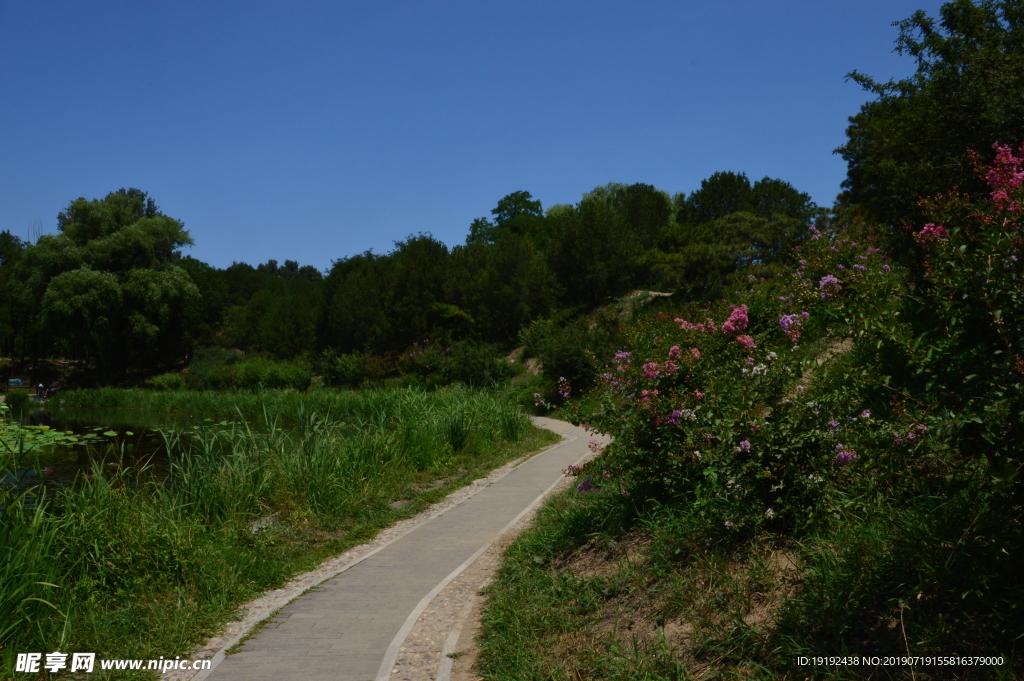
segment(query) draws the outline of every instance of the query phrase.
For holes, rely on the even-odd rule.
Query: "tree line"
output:
[[[75,199],[57,218],[57,232],[27,244],[7,231],[0,234],[0,348],[5,355],[25,360],[54,357],[84,361],[94,368],[99,382],[113,382],[134,374],[157,373],[184,363],[201,347],[233,348],[285,360],[318,352],[388,354],[428,339],[459,340],[512,348],[521,330],[535,320],[571,317],[639,287],[680,292],[689,297],[711,297],[740,272],[768,272],[801,236],[817,209],[810,197],[783,181],[767,178],[752,183],[743,173],[720,172],[703,181],[694,193],[671,195],[648,184],[608,184],[588,193],[576,204],[544,207],[524,190],[501,198],[490,217],[472,221],[465,243],[451,248],[429,234],[411,235],[385,254],[368,252],[336,260],[326,274],[293,261],[270,260],[255,267],[239,262],[221,270],[182,253],[193,241],[182,222],[164,214],[151,197],[137,189],[120,189],[99,200]]]

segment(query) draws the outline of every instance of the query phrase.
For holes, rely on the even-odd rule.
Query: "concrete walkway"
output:
[[[406,634],[430,600],[558,482],[563,469],[588,455],[588,440],[607,441],[561,421],[537,417],[534,422],[568,438],[535,456],[457,506],[425,522],[283,608],[271,623],[245,644],[239,653],[226,657],[207,675],[199,675],[212,681],[246,681],[254,679],[309,681],[382,681],[388,678]]]

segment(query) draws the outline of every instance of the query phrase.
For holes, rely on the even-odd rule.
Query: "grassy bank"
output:
[[[246,414],[253,419],[200,428],[187,437],[169,433],[170,467],[168,474],[99,464],[73,488],[57,489],[43,502],[38,490],[0,489],[0,623],[4,671],[10,671],[15,651],[93,651],[109,657],[151,658],[188,654],[192,647],[233,617],[238,605],[346,548],[371,538],[379,529],[420,509],[499,465],[555,440],[550,432],[536,430],[502,395],[466,390],[424,392],[397,390],[330,395],[204,393],[202,406],[214,414]],[[129,403],[154,408],[144,392],[125,391]],[[117,400],[117,390],[94,394]],[[83,398],[70,392],[65,400]]]
[[[538,521],[507,551],[497,582],[489,588],[480,643],[480,671],[486,679],[546,680],[559,679],[922,679],[1020,679],[1020,659],[1015,650],[1015,611],[1021,602],[1016,566],[996,551],[961,541],[965,530],[984,513],[970,493],[951,500],[923,499],[908,507],[883,502],[842,517],[832,526],[795,538],[767,531],[744,537],[728,536],[719,522],[709,522],[701,507],[640,505],[611,491],[581,493],[574,489],[553,498],[539,514]],[[900,660],[909,655],[935,659],[953,656],[987,658],[1000,664],[939,666],[921,661],[913,667],[905,663],[801,666],[800,657],[850,656]]]

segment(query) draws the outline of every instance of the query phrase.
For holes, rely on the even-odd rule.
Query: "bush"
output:
[[[5,402],[12,412],[17,411],[22,411],[27,408],[29,401],[29,394],[27,390],[12,390],[6,394]]]
[[[189,365],[185,378],[187,388],[194,390],[221,390],[238,388],[239,382],[236,364],[244,358],[243,352],[214,347],[197,349]]]
[[[432,387],[445,384],[462,383],[470,387],[493,387],[514,376],[516,369],[495,347],[468,341],[460,341],[446,344],[424,341],[423,345],[416,343],[400,356],[399,369],[408,383],[423,384]]]
[[[367,372],[369,357],[366,353],[354,353],[338,354],[329,349],[316,358],[314,364],[314,371],[321,376],[322,385],[332,386],[359,387],[367,380]]]
[[[280,361],[258,357],[245,357],[244,353],[218,348],[204,348],[197,351],[183,379],[184,387],[194,390],[227,390],[240,388],[254,390],[268,388],[305,390],[310,386],[312,378],[311,368],[304,360]],[[151,380],[149,384],[161,389],[176,389],[174,380],[165,375]],[[159,385],[152,382],[158,379],[169,383]]]
[[[187,386],[184,378],[179,372],[169,372],[151,378],[146,381],[146,384],[158,390],[171,390],[169,391],[184,390]]]
[[[312,375],[310,368],[304,361],[279,361],[263,358],[254,358],[245,360],[237,365],[238,383],[240,387],[253,390],[262,389],[279,389],[290,388],[298,390],[305,390],[310,386]]]
[[[552,388],[548,397],[555,398],[555,385],[569,386],[575,395],[587,391],[596,386],[605,359],[614,351],[615,345],[621,337],[618,317],[609,310],[597,314],[595,319],[583,318],[561,327],[554,321],[536,322],[524,330],[520,337],[526,348],[526,356],[536,356],[542,363],[543,373]]]

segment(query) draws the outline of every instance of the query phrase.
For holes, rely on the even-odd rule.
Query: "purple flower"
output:
[[[731,529],[734,525],[733,521],[730,520],[725,522],[724,524],[727,529]]]
[[[749,440],[744,440],[739,443],[738,450],[745,452],[749,452],[752,450],[752,446]]]
[[[778,322],[782,330],[790,339],[794,344],[800,339],[802,324],[803,320],[809,317],[809,313],[805,311],[799,315],[796,314],[784,315],[780,317]]]
[[[864,265],[856,264],[852,266],[854,267],[853,268],[859,271],[865,271],[868,269]]]
[[[882,269],[883,271],[888,272],[889,272],[891,268],[890,267],[888,264],[883,264]]]
[[[765,512],[765,516],[769,519],[773,519],[776,515],[773,509],[769,507]]]
[[[587,477],[584,481],[578,484],[576,489],[580,492],[589,492],[596,489],[592,481],[592,477]]]
[[[836,455],[836,464],[840,466],[844,466],[850,463],[856,459],[857,455],[855,451],[851,449],[846,449],[845,445],[840,444],[835,447]]]
[[[840,422],[833,420],[828,421],[829,429],[829,435],[833,435],[837,433],[840,426]]]
[[[558,384],[558,391],[560,395],[564,398],[568,398],[571,393],[571,386],[564,377],[560,377]]]
[[[865,419],[869,419],[871,416],[871,411],[866,409],[861,412],[861,417]]]
[[[825,275],[819,282],[819,289],[828,294],[836,293],[842,289],[842,285],[839,279],[832,275]]]

